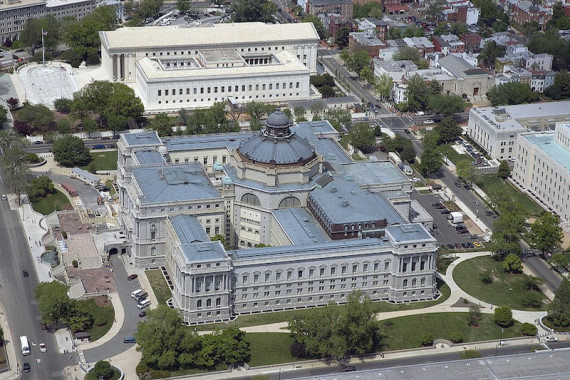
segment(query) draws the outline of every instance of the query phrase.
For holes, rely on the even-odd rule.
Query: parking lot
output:
[[[471,231],[465,234],[459,234],[451,223],[447,220],[448,214],[441,214],[442,209],[435,209],[431,204],[444,201],[438,194],[421,194],[417,192],[413,192],[411,197],[419,202],[426,211],[433,217],[436,228],[434,228],[433,234],[439,244],[447,248],[451,248],[448,244],[454,245],[459,244],[460,245],[457,249],[467,249],[461,246],[463,244],[472,244],[476,243],[481,244],[479,236],[473,240]]]

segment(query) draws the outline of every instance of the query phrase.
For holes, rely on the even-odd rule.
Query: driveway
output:
[[[97,199],[100,194],[97,189],[81,181],[64,175],[56,174],[50,174],[50,178],[55,182],[60,184],[63,183],[68,183],[76,189],[78,193],[78,195],[85,210],[92,210],[93,213],[98,213],[102,215],[107,215],[108,213],[107,208],[103,205],[97,205]]]
[[[140,311],[137,307],[136,301],[130,296],[131,292],[142,287],[137,279],[130,281],[127,280],[128,275],[123,265],[121,258],[116,255],[112,255],[111,260],[115,277],[114,281],[120,301],[123,307],[125,315],[123,324],[118,334],[110,340],[102,345],[94,348],[83,351],[86,361],[93,364],[98,361],[115,356],[131,348],[133,344],[127,344],[123,343],[124,336],[133,336],[136,332],[138,323],[142,320],[138,315]]]

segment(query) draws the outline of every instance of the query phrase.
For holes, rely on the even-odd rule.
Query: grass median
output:
[[[172,293],[170,288],[167,283],[160,269],[146,270],[145,273],[159,304],[165,304],[168,299],[172,297]]]

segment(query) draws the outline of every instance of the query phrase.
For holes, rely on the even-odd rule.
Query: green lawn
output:
[[[289,349],[294,340],[289,334],[283,333],[246,333],[246,339],[250,342],[251,352],[251,359],[248,364],[253,367],[258,366],[291,362],[300,360],[292,356]]]
[[[89,164],[80,168],[87,170],[93,168],[96,170],[117,170],[118,150],[114,150],[112,151],[91,151],[91,155],[93,159]]]
[[[105,320],[107,322],[101,326],[97,326],[93,325],[93,327],[86,330],[90,335],[91,341],[95,341],[100,338],[107,333],[110,329],[114,321],[115,315],[114,309],[112,305],[109,300],[109,306],[100,307],[96,304],[95,299],[91,299],[83,300],[77,302],[79,306],[88,312],[92,316],[94,321],[101,319]]]
[[[224,323],[197,325],[196,329],[200,331],[207,331],[217,329],[222,329],[233,326],[240,328],[245,327],[284,322],[288,322],[293,316],[306,314],[311,312],[311,309],[302,309],[298,310],[293,310],[270,313],[263,313],[240,316],[230,324]],[[375,313],[426,308],[444,302],[451,294],[450,288],[444,283],[438,280],[438,288],[442,294],[439,299],[433,301],[415,302],[411,303],[397,304],[381,301],[373,302],[372,306]],[[341,305],[335,307],[345,307]]]
[[[490,197],[500,191],[505,191],[512,195],[517,203],[523,206],[524,209],[528,211],[530,215],[537,216],[541,214],[544,210],[531,199],[524,194],[520,192],[508,182],[498,178],[495,174],[485,175],[479,177],[476,182],[479,187]]]
[[[437,271],[442,274],[445,275],[447,269],[452,262],[458,258],[456,257],[446,257],[444,258],[438,257],[437,262]]]
[[[382,345],[386,351],[421,347],[421,338],[424,333],[430,333],[434,339],[446,339],[450,340],[450,335],[456,332],[461,334],[465,342],[471,342],[489,340],[495,339],[499,340],[501,336],[501,328],[495,324],[493,315],[483,314],[478,327],[469,327],[467,323],[467,317],[468,313],[436,313],[430,314],[416,315],[396,318],[382,321],[381,332],[384,337],[382,341]],[[503,338],[521,337],[521,324],[517,322],[513,326],[504,329]]]
[[[144,271],[155,295],[159,304],[165,304],[168,299],[172,297],[171,289],[169,287],[160,269],[155,269],[146,271]]]
[[[113,185],[113,181],[109,180],[105,182],[105,185],[109,188],[109,192],[110,196],[112,196],[116,194],[116,193],[115,189]]]
[[[495,260],[489,256],[485,256],[467,260],[457,265],[453,273],[453,278],[459,287],[472,296],[486,302],[499,306],[505,305],[514,309],[527,310],[537,310],[523,306],[523,301],[529,294],[533,294],[543,300],[547,299],[542,292],[534,291],[527,291],[524,286],[526,275],[522,274],[509,274],[504,272],[501,266],[501,262]],[[482,272],[488,270],[492,273],[493,281],[491,284],[484,284],[480,278]],[[545,305],[540,309],[546,309]]]
[[[71,209],[72,207],[66,195],[61,192],[56,190],[57,193],[48,195],[45,198],[35,199],[32,200],[32,207],[35,211],[45,215],[51,214],[55,210],[59,211],[63,210],[66,205],[68,209]]]
[[[440,151],[443,155],[447,156],[448,159],[455,164],[463,160],[468,160],[473,161],[472,157],[468,155],[459,153],[448,144],[443,144],[438,147]]]

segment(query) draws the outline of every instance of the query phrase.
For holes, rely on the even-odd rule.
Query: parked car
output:
[[[5,201],[7,200],[7,198],[6,194],[2,194],[2,200]]]
[[[455,243],[455,249],[461,249],[462,248],[460,243]]]
[[[549,342],[557,342],[560,340],[556,337],[551,335],[547,335],[545,338],[546,341]]]
[[[405,128],[407,129],[404,129],[404,131],[406,134],[410,134],[411,133],[409,129]]]
[[[92,149],[104,149],[105,147],[105,145],[103,144],[97,144],[93,146]]]
[[[462,187],[461,183],[456,181],[455,183],[454,183],[456,187],[461,188]]]
[[[29,362],[24,362],[23,365],[23,372],[27,373],[31,371],[31,368]]]
[[[442,209],[441,212],[441,214],[450,214],[450,210],[446,209]]]
[[[469,246],[467,243],[462,243],[462,245],[461,243],[462,247],[466,249],[470,247]]]
[[[23,277],[29,277],[29,274],[27,270],[23,270]]]
[[[433,120],[429,119],[431,120],[426,120],[422,123],[425,125],[430,125],[435,123],[434,120]]]
[[[446,209],[446,206],[442,204],[435,206],[435,209]]]
[[[473,243],[474,247],[479,248],[483,247],[482,246],[482,244],[478,242],[475,242]]]
[[[47,348],[45,344],[46,343],[41,343],[39,344],[40,352],[45,353],[47,352]]]
[[[441,202],[434,202],[436,203],[432,203],[432,207],[434,207],[435,209],[436,206],[443,205]]]
[[[472,187],[468,184],[465,184],[464,187],[466,190],[470,190],[471,188]]]
[[[461,234],[465,234],[469,233],[468,229],[460,229],[456,231],[458,232],[456,233]]]
[[[469,243],[465,243],[467,244],[469,249],[475,248],[474,247],[474,245],[472,243],[468,242]]]
[[[341,372],[351,372],[356,371],[356,367],[352,365],[344,365],[342,366],[341,367]]]
[[[146,316],[146,312],[144,311],[141,312],[137,315],[141,318],[145,317]]]
[[[138,276],[137,274],[132,274],[128,276],[127,280],[130,281],[135,279],[139,277]]]
[[[48,330],[48,328],[47,324],[43,323],[41,323],[41,329],[44,330]]]
[[[472,234],[473,235],[470,235],[469,234],[468,239],[477,239],[477,236]]]
[[[452,244],[447,244],[447,248],[449,249],[453,249],[456,247]]]

